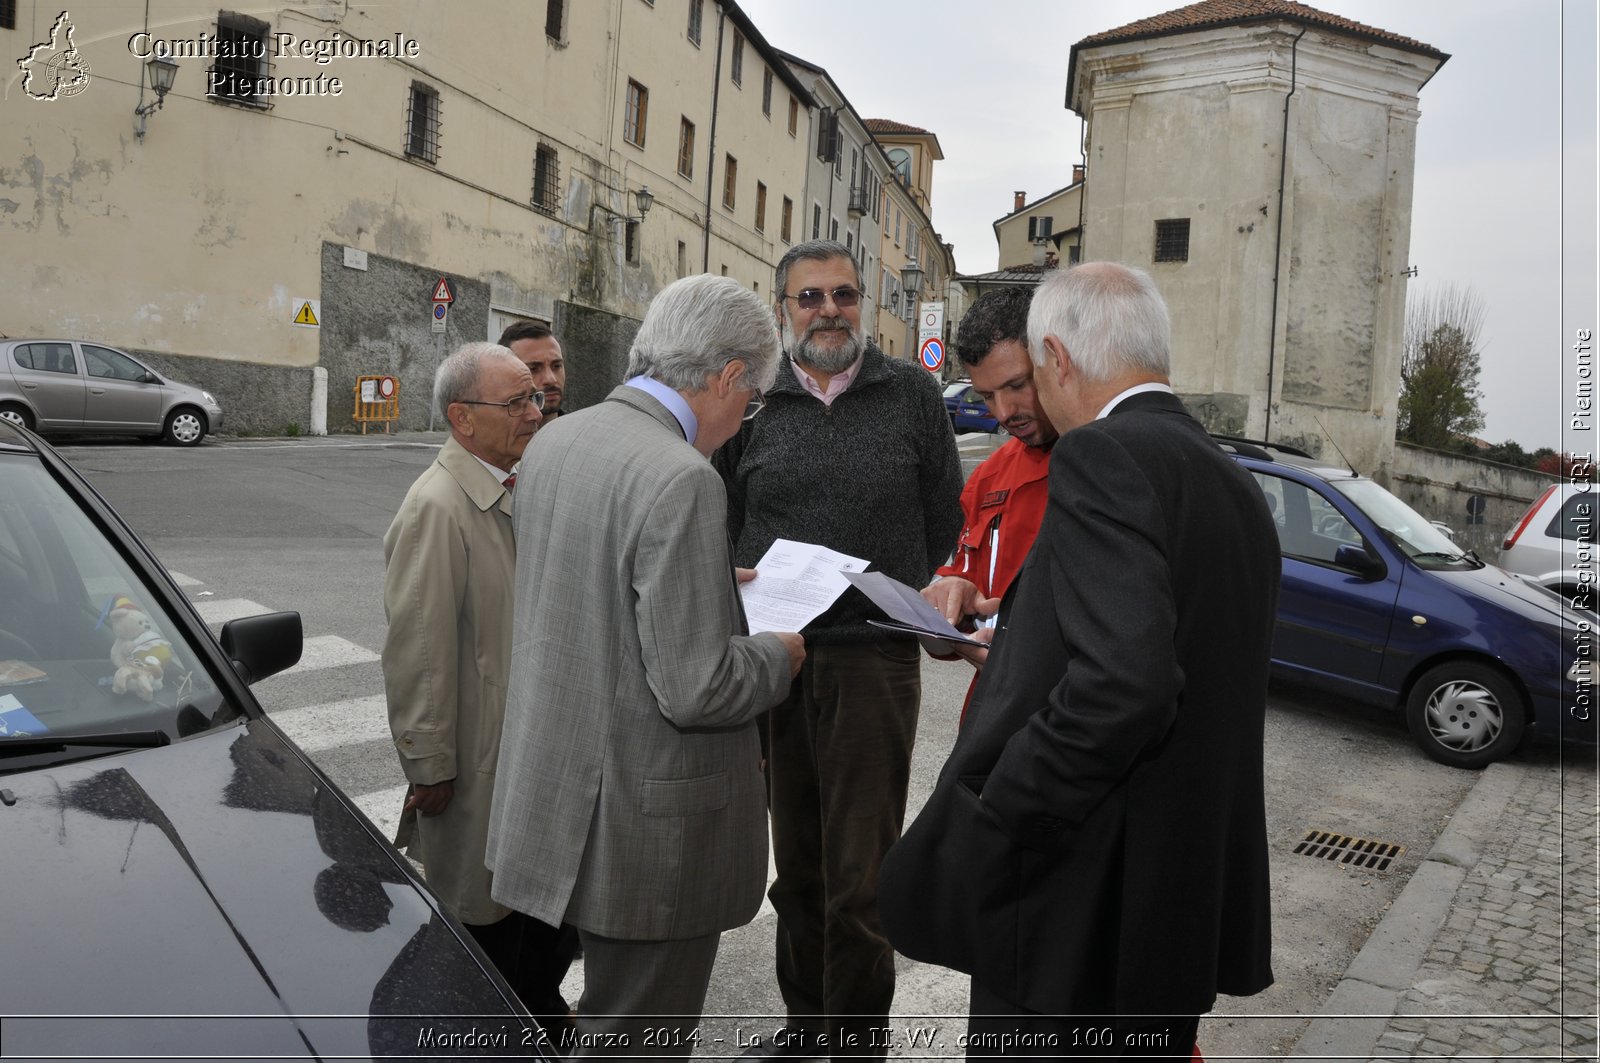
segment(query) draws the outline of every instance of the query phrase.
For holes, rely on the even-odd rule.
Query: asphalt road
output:
[[[375,657],[383,638],[381,538],[408,486],[432,458],[443,436],[416,433],[400,439],[345,437],[275,441],[215,441],[190,451],[133,443],[63,443],[60,449],[119,510],[169,568],[188,576],[196,603],[238,600],[302,612],[308,633],[355,649],[319,668],[269,680],[257,690],[273,715],[360,703],[381,716],[381,677]],[[1415,748],[1398,717],[1286,688],[1275,688],[1266,737],[1268,827],[1273,870],[1275,986],[1253,998],[1223,998],[1201,1027],[1201,1045],[1210,1058],[1272,1058],[1288,1051],[1317,1010],[1477,777],[1432,763]],[[702,1054],[729,1054],[742,1036],[771,1033],[782,1007],[772,972],[773,919],[768,908],[750,925],[725,935],[707,1011]],[[951,972],[901,960],[896,1055],[957,1055],[966,1003],[966,981]],[[381,826],[400,780],[391,748],[370,726],[343,735],[319,736],[315,755]],[[909,808],[920,809],[950,746],[970,672],[964,664],[928,661]],[[1386,871],[1355,871],[1293,851],[1314,830],[1386,842],[1404,849]],[[1193,860],[1212,861],[1214,854],[1196,850]],[[984,448],[969,441],[974,462]]]

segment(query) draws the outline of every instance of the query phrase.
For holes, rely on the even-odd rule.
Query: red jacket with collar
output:
[[[970,580],[986,598],[1002,596],[1018,573],[1041,525],[1047,502],[1047,476],[1051,449],[1029,446],[1012,437],[978,466],[966,483],[960,499],[964,524],[950,563],[935,570],[938,577],[956,576]]]

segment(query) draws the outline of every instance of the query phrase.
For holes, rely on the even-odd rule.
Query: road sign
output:
[[[454,298],[451,287],[447,278],[441,277],[437,280],[433,290],[432,301],[439,303],[452,303]]]
[[[945,305],[943,301],[924,302],[919,305],[918,324],[918,338],[919,346],[929,338],[942,337],[945,312]]]
[[[922,342],[919,354],[921,364],[930,372],[936,373],[943,367],[945,354],[942,342],[938,337],[930,337]]]
[[[295,301],[296,312],[292,320],[292,324],[303,327],[314,328],[320,328],[320,300],[299,299]]]
[[[446,332],[447,317],[449,305],[446,301],[434,302],[432,313],[432,323],[431,332],[436,333],[442,333]]]

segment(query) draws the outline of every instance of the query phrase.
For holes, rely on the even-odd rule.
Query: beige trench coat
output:
[[[491,875],[484,865],[487,827],[503,719],[511,637],[515,553],[509,493],[487,468],[452,438],[410,489],[384,539],[386,569],[384,597],[388,627],[382,661],[390,724],[404,773],[411,783],[432,784],[454,779],[454,796],[443,814],[426,818],[410,812],[402,818],[396,842],[423,864],[427,880],[459,919],[468,924],[495,923],[510,911],[490,899]]]

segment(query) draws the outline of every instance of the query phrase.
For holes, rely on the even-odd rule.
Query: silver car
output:
[[[1595,609],[1595,522],[1600,513],[1600,497],[1593,482],[1557,483],[1547,488],[1505,535],[1498,559],[1499,567],[1517,573],[1568,598],[1577,608]]]
[[[210,392],[168,379],[121,350],[90,342],[60,339],[0,339],[0,418],[42,433],[81,433],[160,436],[173,445],[193,446],[222,425],[223,410]]]

